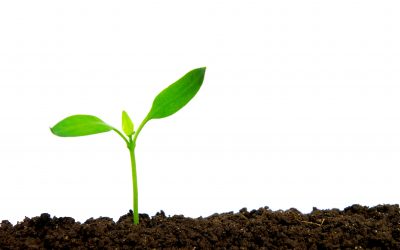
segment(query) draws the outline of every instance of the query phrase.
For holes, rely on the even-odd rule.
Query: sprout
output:
[[[153,119],[157,119],[167,117],[175,113],[186,105],[196,94],[200,88],[203,82],[206,69],[205,67],[192,70],[158,94],[155,98],[149,112],[137,129],[137,131],[134,131],[134,125],[127,112],[122,111],[122,130],[124,134],[117,129],[111,126],[95,116],[89,115],[76,115],[70,116],[62,120],[49,130],[54,134],[63,137],[72,137],[83,136],[107,132],[113,130],[124,140],[130,153],[132,171],[133,193],[133,224],[139,224],[138,201],[138,187],[136,169],[135,148],[138,135],[147,122]]]

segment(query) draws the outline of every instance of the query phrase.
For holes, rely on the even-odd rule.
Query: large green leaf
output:
[[[90,115],[74,115],[66,118],[61,121],[51,128],[50,129],[52,133],[58,136],[65,137],[70,137],[83,136],[95,134],[99,133],[108,132],[114,128],[104,122],[100,119],[94,116]]]
[[[134,132],[134,126],[132,121],[126,111],[123,111],[122,114],[122,129],[127,136],[131,136]]]
[[[205,67],[201,68],[198,68],[191,71],[186,74],[181,78],[158,94],[154,100],[150,111],[147,116],[147,120],[167,117],[175,113],[186,105],[196,94],[200,88],[203,82],[206,69]]]

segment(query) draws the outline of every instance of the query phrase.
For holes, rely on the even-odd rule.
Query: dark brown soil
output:
[[[341,211],[337,209],[327,210],[319,210],[315,208],[310,214],[303,214],[295,209],[284,211],[272,211],[267,207],[256,210],[248,211],[244,208],[238,213],[229,213],[217,214],[204,218],[191,219],[180,215],[168,217],[161,211],[151,218],[145,214],[140,215],[140,224],[136,226],[132,225],[132,212],[123,216],[116,222],[109,218],[103,217],[96,219],[91,218],[82,224],[69,217],[56,218],[45,213],[32,219],[26,218],[14,226],[7,221],[2,221],[0,225],[0,249],[158,249],[162,248],[201,249],[400,249],[400,211],[398,205],[381,205],[370,208],[358,205],[354,205]]]

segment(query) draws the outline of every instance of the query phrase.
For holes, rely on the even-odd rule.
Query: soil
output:
[[[400,214],[399,205],[381,205],[371,208],[358,205],[354,205],[343,209],[319,210],[315,208],[308,214],[303,214],[295,209],[272,211],[267,207],[256,210],[248,211],[245,207],[237,213],[232,212],[212,215],[205,218],[187,218],[181,215],[167,216],[161,211],[151,218],[145,214],[140,214],[140,225],[132,225],[132,211],[122,217],[116,222],[107,217],[91,218],[84,223],[80,223],[69,217],[51,217],[47,212],[33,218],[26,218],[14,226],[4,219],[0,225],[0,249],[400,249]]]

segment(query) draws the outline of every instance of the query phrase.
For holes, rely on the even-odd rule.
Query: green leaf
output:
[[[66,118],[62,120],[50,129],[52,133],[58,136],[65,137],[70,137],[83,136],[95,134],[99,133],[108,132],[114,128],[104,122],[100,119],[94,116],[90,115],[74,115]]]
[[[200,88],[203,82],[206,69],[205,67],[201,68],[198,68],[191,71],[186,74],[181,78],[158,94],[154,100],[150,111],[147,116],[147,120],[154,119],[163,118],[171,115],[175,113],[186,105],[196,94]]]
[[[127,136],[131,136],[134,132],[134,127],[133,123],[128,114],[124,111],[122,113],[122,129]]]

